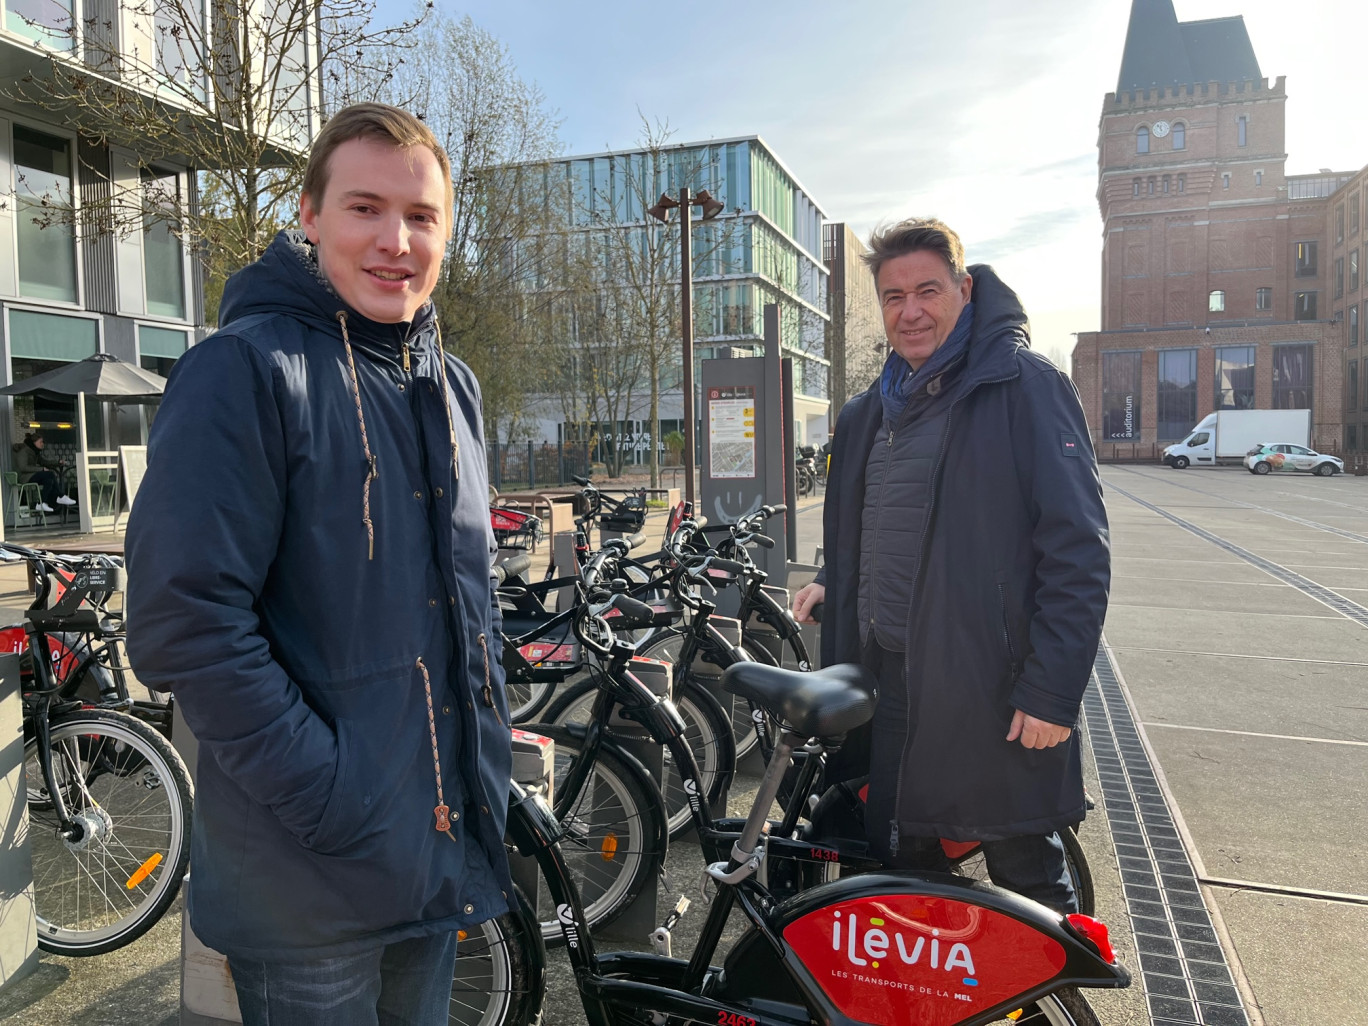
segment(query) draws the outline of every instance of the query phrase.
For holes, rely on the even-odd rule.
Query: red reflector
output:
[[[1066,917],[1071,926],[1080,934],[1096,946],[1101,957],[1109,964],[1115,964],[1116,960],[1115,954],[1109,939],[1109,931],[1107,926],[1100,921],[1081,914],[1071,914]]]

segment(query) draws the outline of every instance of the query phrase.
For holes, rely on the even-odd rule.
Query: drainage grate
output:
[[[1191,865],[1137,729],[1109,654],[1103,647],[1096,656],[1094,680],[1083,699],[1087,730],[1099,772],[1103,804],[1115,844],[1126,903],[1139,953],[1141,975],[1152,1020],[1156,1026],[1248,1026],[1248,1020]]]
[[[1112,490],[1181,527],[1193,534],[1235,555],[1279,580],[1294,587],[1344,616],[1368,628],[1368,609],[1343,597],[1334,591],[1289,569],[1230,542],[1171,513],[1113,484],[1108,485]]]

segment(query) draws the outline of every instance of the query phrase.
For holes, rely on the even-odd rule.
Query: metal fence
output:
[[[587,442],[558,445],[547,443],[516,443],[511,445],[489,442],[486,451],[489,482],[498,490],[525,489],[529,490],[571,484],[574,475],[589,476],[591,461],[590,447]]]

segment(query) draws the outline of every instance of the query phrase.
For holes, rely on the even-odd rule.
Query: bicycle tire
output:
[[[161,918],[178,893],[189,860],[194,788],[182,759],[162,735],[142,721],[114,710],[85,709],[53,719],[51,726],[54,767],[70,809],[86,830],[83,840],[72,842],[61,839],[38,761],[36,737],[25,744],[25,764],[38,943],[44,951],[69,956],[92,956],[115,950],[142,936]],[[82,910],[82,888],[89,906]],[[105,908],[97,907],[96,891]]]
[[[1100,1020],[1080,990],[1075,987],[1067,987],[1041,998],[1025,1007],[1015,1019],[1003,1018],[1002,1022],[1011,1022],[1018,1026],[1101,1026]]]
[[[659,790],[645,768],[607,741],[595,753],[594,766],[569,815],[562,818],[561,850],[584,907],[585,920],[592,931],[613,922],[647,887],[654,887],[669,849]],[[525,729],[555,741],[554,791],[558,792],[572,761],[583,757],[582,740],[563,724],[532,724]],[[564,943],[559,924],[554,916],[540,922],[541,937],[548,948]],[[537,909],[550,908],[549,891],[539,877]]]
[[[685,725],[684,741],[693,752],[699,766],[700,788],[710,802],[719,797],[719,785],[734,773],[736,756],[729,718],[715,698],[697,682],[687,678],[673,687],[675,705]],[[663,774],[660,789],[671,839],[677,838],[692,826],[692,813],[682,779],[673,768],[673,759],[667,747],[664,753]],[[598,690],[593,680],[583,680],[567,688],[550,707],[547,716],[553,723],[586,723]]]
[[[531,1026],[540,1019],[545,987],[545,960],[537,922],[523,900],[516,909],[459,933],[451,996],[448,1008],[448,1026]]]
[[[556,686],[553,682],[535,680],[524,682],[514,681],[510,674],[507,678],[506,687],[510,710],[510,721],[517,726],[528,722],[538,715],[548,702]]]

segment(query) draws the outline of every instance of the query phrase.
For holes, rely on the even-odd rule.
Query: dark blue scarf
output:
[[[944,371],[966,348],[972,330],[973,302],[966,304],[954,328],[945,341],[920,368],[914,370],[895,350],[889,353],[881,376],[880,387],[885,418],[892,426],[897,424],[915,389]]]

